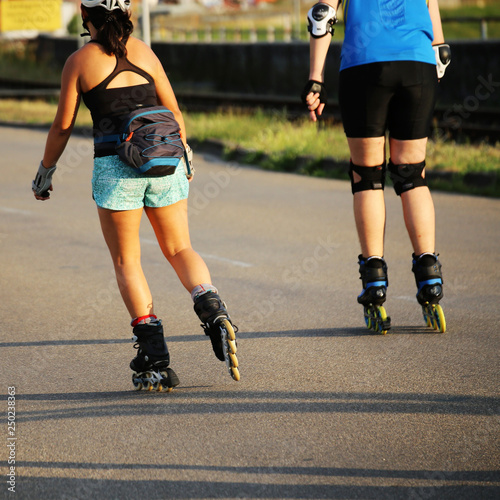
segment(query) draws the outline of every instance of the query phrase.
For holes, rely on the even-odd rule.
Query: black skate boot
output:
[[[365,259],[361,254],[358,258],[360,277],[362,281],[363,289],[357,299],[359,303],[363,305],[365,321],[367,328],[381,334],[386,334],[390,327],[390,317],[387,316],[385,309],[382,305],[385,302],[388,284],[387,271],[387,266],[383,258],[374,256]]]
[[[416,285],[418,290],[416,296],[419,303],[422,307],[423,316],[427,325],[443,333],[446,331],[446,322],[442,308],[439,303],[443,296],[443,282],[441,269],[441,265],[436,254],[430,253],[424,253],[418,256],[412,255],[412,270],[415,276]]]
[[[138,349],[137,355],[130,363],[130,367],[134,372],[132,377],[133,385],[136,390],[144,389],[149,391],[154,390],[159,392],[163,391],[170,392],[175,386],[179,385],[179,379],[173,370],[169,368],[170,356],[165,342],[161,320],[156,320],[150,323],[136,325],[133,329],[134,348]]]
[[[225,361],[229,373],[234,380],[238,381],[240,378],[238,367],[238,361],[236,355],[237,347],[235,334],[238,330],[236,326],[233,326],[225,305],[217,293],[210,291],[198,296],[194,302],[194,310],[202,322],[202,326],[206,335],[210,338],[213,350],[217,358],[221,361]]]

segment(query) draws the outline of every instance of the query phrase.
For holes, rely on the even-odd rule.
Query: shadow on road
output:
[[[492,416],[500,414],[500,398],[462,395],[402,393],[369,393],[250,391],[227,392],[187,387],[168,394],[151,392],[147,394],[132,391],[36,394],[21,394],[16,397],[20,400],[35,401],[57,401],[65,403],[76,402],[76,407],[55,408],[19,412],[18,422],[28,422],[61,419],[74,419],[139,416],[147,412],[148,415],[175,415],[282,413],[298,414],[307,413],[357,413],[471,415]]]
[[[187,498],[268,498],[291,499],[295,498],[364,499],[407,499],[412,498],[427,499],[432,498],[445,499],[498,498],[498,487],[482,485],[428,485],[416,487],[400,486],[338,485],[276,483],[276,479],[271,478],[266,483],[264,477],[256,482],[222,481],[211,481],[141,480],[123,480],[33,477],[21,477],[18,481],[18,495],[26,493],[36,494],[43,491],[44,498],[61,498],[61,492],[69,492],[64,498],[70,499],[107,498],[129,499],[134,498],[162,499]],[[288,473],[299,474],[316,474],[341,477],[352,475],[361,478],[365,476],[387,478],[399,477],[421,479],[429,481],[443,480],[460,480],[487,481],[495,474],[491,472],[449,471],[374,471],[359,469],[314,469],[308,470],[300,467]],[[280,468],[263,470],[254,469],[256,474],[283,474]],[[149,465],[118,466],[125,469],[149,468]],[[106,468],[108,464],[97,464],[92,467]],[[74,464],[67,466],[79,467],[87,464]],[[172,469],[184,469],[184,466],[173,466]],[[214,474],[221,469],[212,467]],[[233,469],[235,473],[240,472],[238,467]],[[53,467],[54,463],[46,466]]]

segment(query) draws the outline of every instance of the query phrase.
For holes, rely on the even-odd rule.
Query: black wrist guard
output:
[[[323,82],[321,82],[314,80],[309,80],[303,90],[301,94],[301,98],[303,103],[307,105],[306,98],[309,93],[318,93],[320,94],[319,98],[320,102],[326,104],[327,102],[327,93],[326,88]]]

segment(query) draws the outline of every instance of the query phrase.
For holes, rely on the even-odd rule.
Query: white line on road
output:
[[[215,260],[228,263],[236,266],[243,267],[253,267],[253,264],[235,260],[225,258],[209,254],[204,254],[200,253],[200,255],[204,258]]]
[[[34,213],[33,212],[25,210],[12,208],[10,207],[0,207],[0,212],[12,213],[24,215],[31,215]]]
[[[223,262],[236,266],[241,267],[253,267],[253,264],[241,261],[226,258],[210,254],[207,254],[198,252],[202,258],[212,260]],[[155,245],[159,243],[155,240],[144,238],[140,240],[146,244],[153,244]]]

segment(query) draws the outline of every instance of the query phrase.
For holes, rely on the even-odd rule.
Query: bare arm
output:
[[[431,19],[433,27],[433,32],[434,36],[433,45],[443,44],[445,40],[444,37],[439,9],[438,0],[429,0],[429,12]]]
[[[78,68],[75,59],[75,55],[69,57],[62,71],[61,89],[58,107],[56,115],[47,137],[44,155],[38,171],[32,185],[35,198],[42,201],[50,199],[49,191],[53,190],[51,179],[55,170],[55,166],[65,148],[71,134],[78,111],[80,100],[80,92]]]
[[[324,73],[326,57],[331,43],[332,36],[331,34],[327,34],[319,38],[310,37],[310,49],[309,80],[324,82]],[[307,101],[310,117],[312,121],[316,121],[318,116],[322,114],[325,104],[319,102],[319,94],[310,93],[307,97]],[[337,2],[332,1],[328,2],[320,2],[323,3],[327,3],[337,9],[341,2],[341,0]]]
[[[173,112],[175,118],[179,125],[181,138],[185,147],[187,139],[185,123],[173,90],[166,74],[159,60],[157,60],[157,65],[154,78],[156,87],[157,95],[161,105],[166,107]]]
[[[54,166],[58,161],[64,150],[71,134],[75,122],[79,107],[80,101],[80,91],[78,71],[75,54],[67,60],[62,73],[61,89],[58,107],[56,115],[48,135],[43,160],[43,164],[46,168]]]

